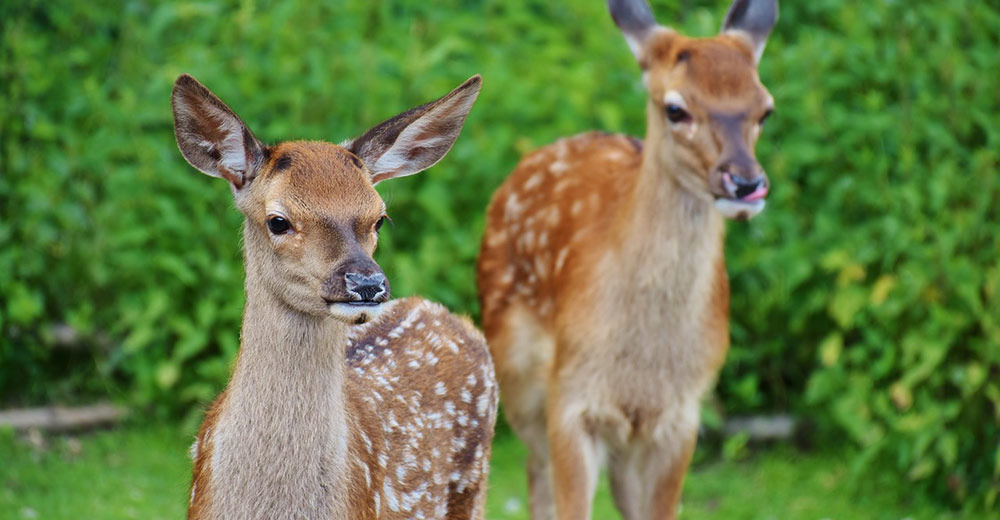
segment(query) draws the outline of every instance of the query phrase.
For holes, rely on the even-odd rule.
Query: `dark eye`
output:
[[[759,121],[759,124],[762,125],[764,124],[766,120],[770,117],[773,112],[773,109],[768,109],[765,113],[761,118]]]
[[[376,223],[374,227],[375,232],[378,233],[381,228],[388,217],[386,216],[382,216]]]
[[[673,123],[678,123],[686,121],[690,119],[689,113],[679,106],[674,104],[668,104],[666,107],[666,112],[668,120]]]
[[[267,224],[268,228],[272,234],[281,235],[287,233],[291,228],[291,224],[284,218],[279,216],[275,216],[268,219]]]

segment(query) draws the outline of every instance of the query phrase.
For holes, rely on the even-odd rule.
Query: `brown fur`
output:
[[[558,141],[527,156],[491,198],[477,274],[485,332],[496,364],[506,415],[530,451],[529,472],[533,518],[588,519],[601,454],[606,450],[616,504],[625,518],[674,518],[684,477],[695,444],[700,400],[712,383],[728,349],[729,289],[723,254],[724,219],[712,204],[725,188],[716,168],[730,150],[752,150],[759,131],[755,124],[772,102],[757,76],[753,50],[741,36],[726,33],[709,39],[690,39],[659,27],[646,37],[639,56],[649,92],[647,133],[643,144],[630,137],[593,132]],[[664,117],[664,98],[669,91],[681,93],[695,124],[671,124]]]
[[[491,439],[496,410],[496,389],[489,356],[481,335],[467,320],[455,318],[439,305],[417,298],[394,300],[378,320],[352,329],[345,353],[344,405],[350,433],[346,469],[348,518],[369,519],[412,518],[419,513],[429,518],[482,518]],[[197,438],[189,518],[213,518],[210,507],[213,497],[211,462],[214,447],[212,433],[227,405],[227,392],[222,393],[207,413]],[[444,395],[437,390],[438,382],[454,389]],[[455,380],[455,374],[464,374],[465,380]]]
[[[418,172],[440,159],[452,145],[479,88],[477,76],[442,99],[406,113],[406,120],[393,119],[389,130],[379,127],[342,146],[321,142],[287,142],[268,148],[260,144],[230,109],[191,77],[181,76],[173,98],[178,142],[187,160],[202,171],[228,180],[243,215],[247,294],[239,352],[229,385],[208,411],[193,448],[194,468],[188,517],[192,519],[249,518],[335,518],[339,519],[482,518],[497,396],[493,366],[483,337],[467,320],[453,316],[440,306],[415,297],[366,306],[350,306],[343,267],[381,273],[371,257],[377,244],[377,225],[386,208],[372,185],[375,181]],[[288,232],[274,233],[267,223],[278,215],[290,223]]]

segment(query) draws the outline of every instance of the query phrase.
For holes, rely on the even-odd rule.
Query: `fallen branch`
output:
[[[0,411],[0,427],[11,427],[16,430],[25,430],[38,429],[52,431],[61,431],[93,427],[115,423],[121,420],[126,414],[126,410],[122,408],[108,404],[100,404],[92,406],[76,407],[66,407],[56,406],[41,408]]]
[[[755,442],[777,440],[784,440],[794,436],[799,425],[796,419],[787,415],[734,417],[726,420],[723,429],[727,437],[742,433],[746,433],[751,441]]]

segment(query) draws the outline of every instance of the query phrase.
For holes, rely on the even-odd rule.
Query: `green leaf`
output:
[[[733,461],[745,459],[749,454],[748,443],[749,445],[749,434],[746,432],[741,432],[727,438],[723,445],[723,455],[724,459]]]
[[[830,335],[820,344],[819,349],[820,359],[823,365],[828,367],[837,363],[840,358],[841,353],[843,349],[843,336],[839,333],[835,333]]]
[[[913,465],[908,473],[909,480],[918,481],[927,478],[937,469],[937,462],[933,459],[928,457],[921,459],[917,464]]]
[[[828,312],[842,330],[846,330],[852,327],[857,316],[860,311],[865,305],[867,301],[867,295],[861,287],[852,285],[837,290],[830,302],[828,308]]]
[[[36,291],[31,290],[23,284],[18,283],[14,283],[11,288],[8,298],[7,306],[9,318],[14,323],[22,325],[29,325],[41,315],[43,308],[43,301],[41,295]]]
[[[156,372],[156,381],[159,387],[164,390],[169,389],[176,383],[180,375],[180,371],[179,366],[173,363],[163,362],[158,365]]]

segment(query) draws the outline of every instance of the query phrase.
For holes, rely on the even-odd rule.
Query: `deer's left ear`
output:
[[[445,156],[457,139],[481,87],[481,76],[475,75],[448,94],[437,100],[402,113],[370,129],[361,136],[341,144],[362,159],[371,173],[372,182],[377,183],[387,179],[415,174],[432,166]]]
[[[778,19],[778,0],[735,0],[731,6],[722,27],[722,32],[734,34],[746,40],[750,45],[754,55],[755,61],[759,63],[768,37]]]

